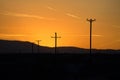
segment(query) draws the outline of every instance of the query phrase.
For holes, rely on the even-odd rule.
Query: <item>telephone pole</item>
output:
[[[34,43],[31,43],[32,49],[32,55],[33,53],[33,47]]]
[[[95,20],[96,22],[96,19],[87,19],[88,22],[90,22],[90,55],[92,55],[92,24]]]
[[[37,40],[38,48],[37,49],[37,53],[39,53],[39,44],[41,40]]]
[[[58,37],[56,32],[55,31],[55,36],[50,38],[55,38],[55,55],[57,52],[57,39],[62,37]]]

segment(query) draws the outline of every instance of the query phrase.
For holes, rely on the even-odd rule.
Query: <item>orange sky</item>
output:
[[[86,21],[87,18],[96,18],[97,21],[93,23],[93,48],[104,49],[108,48],[111,49],[120,49],[120,37],[119,39],[120,33],[120,7],[119,2],[120,4],[120,0],[0,0],[0,39],[18,40],[29,41],[36,43],[36,40],[43,40],[39,43],[44,46],[49,46],[53,47],[54,45],[54,41],[55,40],[50,37],[55,35],[54,34],[56,31],[60,37],[61,35],[61,37],[58,41],[58,46],[74,46],[84,48],[89,48],[89,22]]]

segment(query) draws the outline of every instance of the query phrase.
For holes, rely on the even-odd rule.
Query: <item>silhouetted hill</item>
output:
[[[42,46],[37,47],[39,46],[35,44],[30,42],[24,41],[16,41],[4,40],[0,40],[0,53],[32,53],[32,45],[33,47],[33,53],[49,53],[54,53],[54,48]],[[67,54],[68,52],[68,54],[73,53],[78,53],[76,54],[83,53],[89,53],[89,49],[86,49],[74,47],[58,47],[57,50],[58,53],[65,54],[63,53]],[[120,50],[109,50],[111,49],[105,50],[100,50],[94,49],[93,48],[92,53],[110,53],[108,54],[113,53],[120,53]],[[39,48],[39,52],[38,52],[38,48]]]
[[[88,56],[86,53],[89,53],[89,49],[86,49],[74,47],[60,47],[56,50],[58,50],[58,53],[63,53],[61,54],[19,54],[0,54],[0,67],[1,77],[7,80],[9,79],[13,80],[15,79],[19,80],[23,79],[22,80],[42,79],[49,80],[47,79],[58,80],[113,80],[120,79],[119,75],[120,71],[120,54],[111,54],[114,53],[120,53],[120,50],[101,50],[95,49],[94,48],[93,53],[108,53],[106,54],[96,54],[92,56]],[[32,44],[33,44],[33,47],[34,53],[37,53],[38,45],[31,43],[30,42],[16,41],[0,40],[0,53],[31,53],[32,49]],[[40,52],[41,53],[54,53],[54,48],[39,46]],[[79,53],[77,54],[71,54],[73,53]],[[81,53],[85,53],[85,54],[81,54]]]
[[[16,41],[4,40],[0,40],[0,53],[32,53],[32,45],[33,47],[33,52],[36,53],[38,52],[38,45],[35,44],[30,42],[24,41]],[[51,52],[49,51],[50,49],[51,48],[40,46],[39,45],[39,49],[40,53],[41,51],[45,53],[46,52]]]
[[[82,53],[88,53],[90,51],[87,49],[75,47],[71,47],[67,46],[69,47],[58,47],[58,53],[79,53],[77,54]]]

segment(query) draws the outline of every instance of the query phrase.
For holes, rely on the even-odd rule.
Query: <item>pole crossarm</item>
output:
[[[54,37],[52,36],[51,38],[60,38],[62,37],[58,37],[56,32],[55,31],[55,36]]]
[[[87,21],[92,22],[96,21],[96,19],[87,19]]]
[[[38,44],[38,46],[41,40],[36,40]]]

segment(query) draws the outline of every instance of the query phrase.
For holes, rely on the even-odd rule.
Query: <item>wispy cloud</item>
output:
[[[109,42],[105,43],[99,46],[102,46],[100,47],[110,46],[120,42],[120,39],[117,40],[116,40]]]
[[[56,11],[56,9],[50,6],[46,6],[47,8],[48,9],[54,11]]]
[[[94,37],[103,37],[103,35],[92,35]],[[79,35],[85,37],[89,37],[90,35]]]
[[[2,13],[4,12],[0,13],[2,15],[14,16],[19,17],[32,18],[40,19],[45,20],[56,20],[53,18],[41,17],[42,16],[33,15],[20,13],[7,12]]]
[[[59,11],[60,12],[61,13],[62,12],[62,14],[63,14],[70,17],[77,19],[80,19],[80,17],[74,14],[70,13],[66,13],[66,12]],[[57,11],[58,10],[50,6],[46,6],[47,8],[48,9],[52,11]]]
[[[23,37],[27,35],[17,34],[0,34],[0,36],[5,37]]]
[[[66,15],[73,18],[80,19],[80,17],[70,13],[66,13]]]
[[[68,36],[72,36],[83,37],[90,37],[90,35],[81,35],[77,34],[79,35],[73,34],[69,34],[71,35],[65,35]],[[91,35],[94,37],[105,37],[102,35]]]
[[[120,29],[120,26],[116,25],[113,25],[112,27]]]

